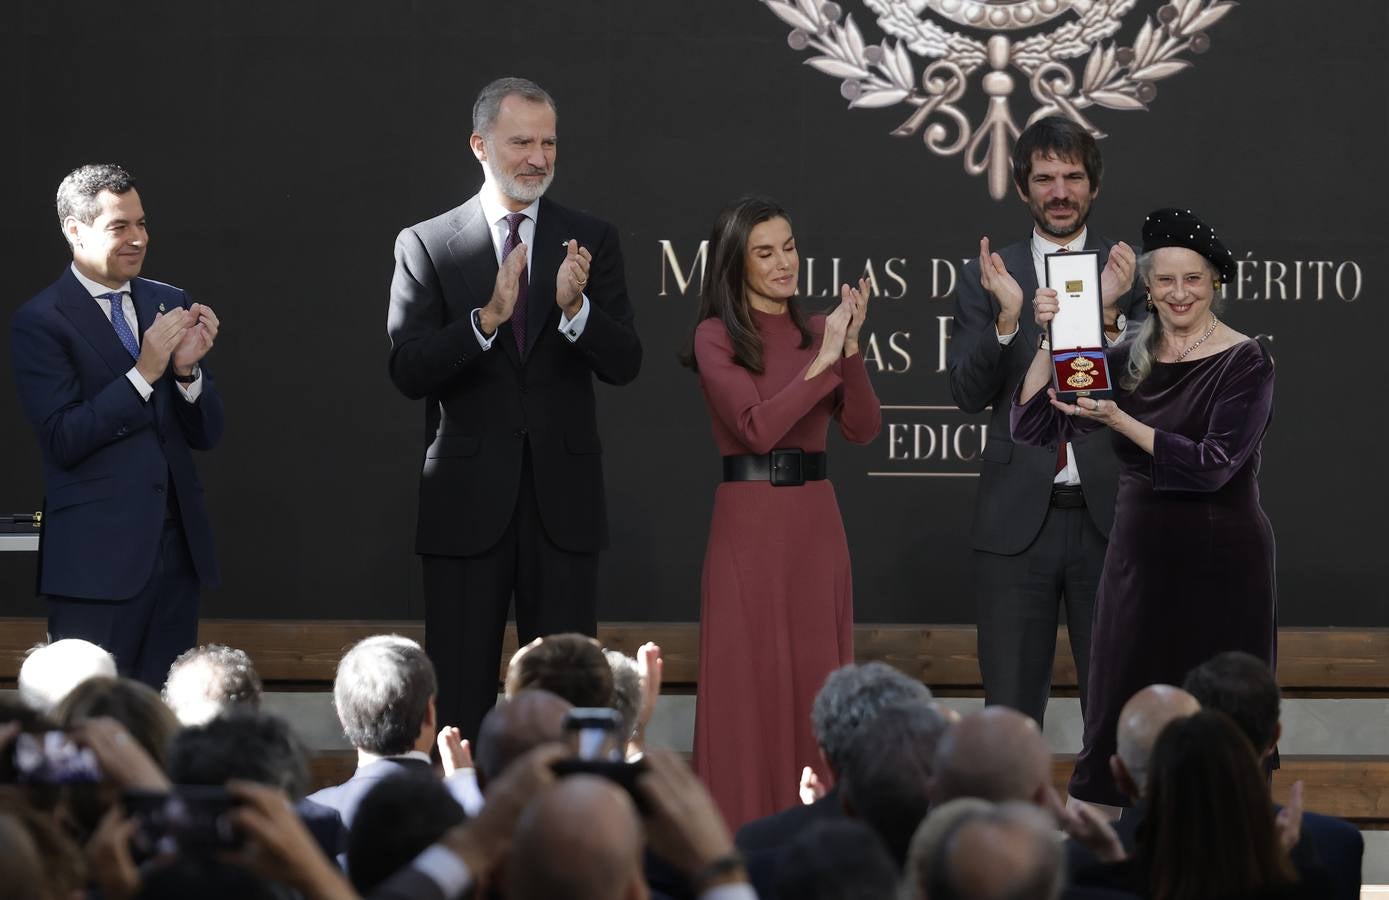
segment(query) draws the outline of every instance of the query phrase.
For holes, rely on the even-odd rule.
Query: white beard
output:
[[[495,184],[502,194],[512,200],[529,205],[539,199],[546,191],[554,179],[555,168],[552,164],[547,175],[538,183],[527,183],[495,169],[489,160],[484,162],[488,176]],[[489,157],[495,155],[489,145],[488,152]]]

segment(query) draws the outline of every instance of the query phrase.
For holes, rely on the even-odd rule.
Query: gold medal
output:
[[[1070,362],[1070,367],[1077,372],[1084,372],[1094,368],[1094,362],[1086,357],[1076,357]]]
[[[1065,283],[1065,289],[1067,293],[1075,294],[1083,291],[1084,287],[1084,282],[1080,279],[1068,280]]]
[[[1092,376],[1083,372],[1077,372],[1066,379],[1066,383],[1073,388],[1086,388],[1091,386],[1095,380]]]

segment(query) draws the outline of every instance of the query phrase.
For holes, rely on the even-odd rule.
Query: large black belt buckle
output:
[[[805,484],[803,450],[799,448],[772,450],[770,456],[770,467],[769,478],[772,486],[800,486]]]

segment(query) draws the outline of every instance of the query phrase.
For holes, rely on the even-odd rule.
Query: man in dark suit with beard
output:
[[[1050,116],[1031,125],[1019,138],[1013,152],[1013,176],[1018,195],[1030,209],[1035,225],[1028,239],[992,253],[987,237],[981,241],[979,259],[966,265],[959,279],[948,357],[948,376],[954,400],[965,413],[991,409],[971,536],[975,560],[979,656],[987,703],[1013,707],[1041,722],[1048,701],[1060,605],[1063,601],[1084,708],[1093,604],[1113,518],[1118,470],[1109,435],[1098,432],[1049,450],[1018,445],[1011,440],[1009,411],[1015,391],[1045,334],[1034,322],[1030,304],[1039,286],[1045,286],[1044,256],[1060,251],[1099,250],[1106,338],[1113,344],[1146,313],[1132,289],[1136,255],[1126,244],[1107,241],[1088,232],[1087,218],[1100,186],[1103,162],[1092,135],[1068,119]]]
[[[616,231],[610,224],[542,198],[554,175],[557,112],[550,96],[531,81],[506,77],[484,87],[474,107],[470,145],[484,172],[484,186],[462,206],[399,233],[388,323],[391,378],[406,397],[426,400],[426,449],[420,486],[416,551],[423,557],[427,649],[439,674],[439,716],[472,738],[496,696],[502,638],[512,597],[521,642],[560,632],[597,633],[596,580],[598,557],[608,538],[593,379],[620,386],[636,377],[641,359]]]

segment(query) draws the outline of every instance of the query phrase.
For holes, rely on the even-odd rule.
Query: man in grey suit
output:
[[[974,552],[979,656],[987,703],[1011,706],[1041,722],[1049,695],[1059,611],[1064,602],[1084,710],[1093,604],[1113,517],[1118,471],[1109,433],[1097,432],[1048,450],[1013,444],[1008,409],[1043,334],[1031,314],[1031,300],[1044,280],[1043,258],[1050,252],[1099,250],[1106,340],[1116,343],[1146,312],[1132,288],[1136,257],[1129,245],[1092,236],[1085,224],[1101,183],[1102,159],[1092,135],[1068,119],[1050,116],[1031,125],[1019,138],[1013,152],[1013,182],[1036,223],[1028,239],[991,253],[988,237],[981,241],[979,259],[966,265],[959,279],[947,370],[953,397],[965,413],[991,409],[971,537]]]

